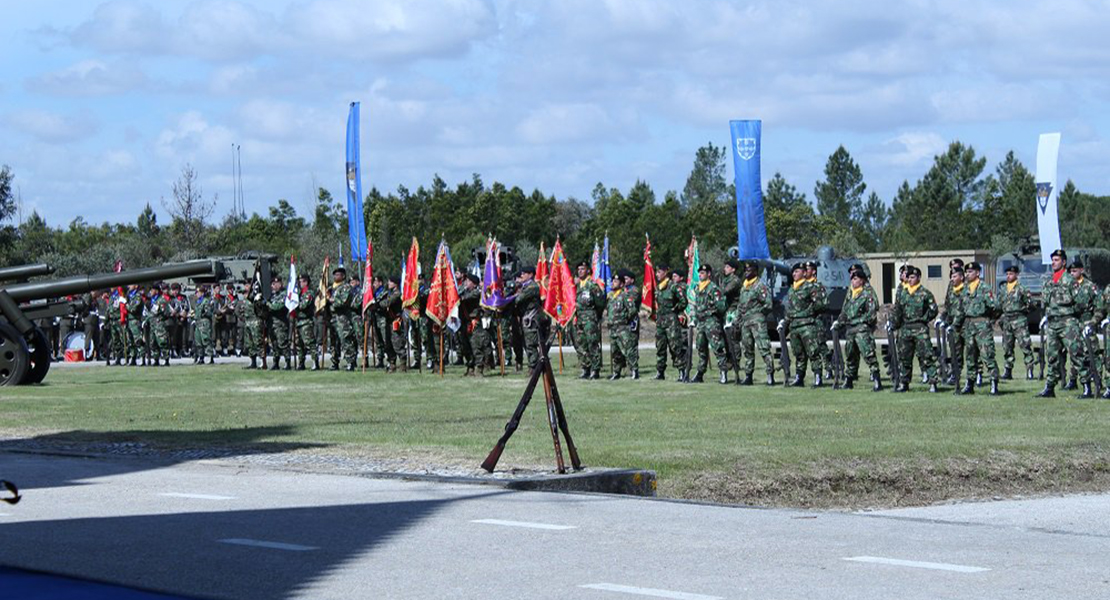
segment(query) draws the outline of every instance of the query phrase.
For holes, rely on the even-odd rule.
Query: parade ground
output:
[[[656,470],[659,497],[733,504],[811,508],[864,508],[914,506],[946,501],[1110,490],[1110,402],[1074,399],[1075,392],[1059,391],[1055,400],[1034,399],[1040,381],[1003,381],[1002,396],[953,396],[949,386],[932,395],[918,382],[905,394],[851,390],[676,383],[672,380],[580,381],[570,354],[563,374],[557,378],[570,429],[585,466]],[[525,387],[526,374],[510,369],[505,376],[461,377],[461,367],[449,368],[444,378],[432,373],[243,371],[243,363],[227,358],[225,364],[150,368],[87,364],[53,369],[43,385],[3,388],[0,449],[190,458],[249,457],[254,463],[298,468],[485,476],[478,467],[503,430]],[[502,457],[497,469],[551,471],[555,464],[542,396],[538,392]]]

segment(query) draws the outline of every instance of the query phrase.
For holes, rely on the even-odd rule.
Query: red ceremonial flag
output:
[[[545,253],[545,248],[543,242],[541,241],[534,279],[539,284],[541,301],[546,299],[547,294],[548,262]]]
[[[646,244],[644,255],[644,272],[643,285],[641,291],[641,306],[648,311],[652,320],[656,320],[656,309],[655,298],[658,282],[656,281],[655,272],[651,257],[651,248],[650,239],[645,233]]]
[[[372,265],[373,257],[373,251],[372,240],[368,238],[368,243],[366,253],[366,261],[363,281],[362,308],[362,312],[365,313],[366,309],[374,301],[373,274],[373,269]]]
[[[418,262],[419,258],[419,243],[414,235],[412,242],[405,264],[402,285],[402,306],[413,311],[418,315],[419,307],[417,303],[419,292],[418,272],[419,268]]]
[[[437,251],[427,303],[426,314],[432,321],[438,325],[457,330],[458,322],[459,294],[453,266],[448,247],[445,241],[441,241]]]
[[[557,239],[556,243],[552,250],[551,262],[547,285],[548,291],[544,304],[544,311],[561,326],[565,327],[573,317],[576,309],[576,300],[577,296],[573,278],[561,247],[561,242]]]
[[[122,325],[126,323],[127,313],[127,295],[124,287],[120,286],[117,289],[119,308],[120,306],[120,324]],[[117,260],[114,266],[114,272],[118,273],[122,272],[123,268],[122,260]]]

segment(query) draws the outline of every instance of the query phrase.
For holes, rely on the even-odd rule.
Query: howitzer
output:
[[[841,389],[843,385],[845,377],[845,370],[844,359],[841,346],[838,323],[834,323],[830,330],[833,347],[832,358],[833,356],[833,389]]]
[[[115,288],[178,277],[212,274],[222,269],[220,263],[206,260],[174,264],[135,270],[13,284],[0,284],[0,386],[37,383],[42,381],[50,367],[50,350],[47,337],[32,321],[72,315],[77,301],[54,299],[84,294],[94,290]],[[52,268],[45,265],[29,265],[7,269],[8,274],[16,273],[19,278],[52,272]]]
[[[791,362],[787,340],[787,329],[784,321],[780,321],[776,329],[777,331],[780,344],[780,366],[783,372],[785,386],[789,387],[791,383]]]
[[[25,282],[32,277],[50,275],[54,273],[54,268],[46,264],[40,263],[38,264],[24,265],[0,268],[0,282]]]
[[[900,369],[900,359],[898,352],[897,336],[892,322],[888,321],[886,325],[888,353],[888,358],[890,365],[891,378],[896,387],[902,383],[902,375]]]

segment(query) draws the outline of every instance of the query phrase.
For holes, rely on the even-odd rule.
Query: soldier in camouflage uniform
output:
[[[702,263],[699,270],[699,281],[695,294],[694,314],[696,333],[695,343],[699,359],[696,375],[689,381],[693,383],[702,383],[708,366],[708,355],[711,347],[715,355],[719,372],[719,383],[728,384],[728,372],[732,369],[725,344],[722,322],[722,317],[725,311],[725,299],[719,288],[712,280],[713,271],[711,265]]]
[[[194,339],[195,343],[195,350],[194,363],[203,364],[206,356],[210,358],[213,365],[215,356],[213,316],[215,316],[216,304],[210,296],[206,285],[200,285],[197,290],[194,307],[195,329]]]
[[[823,383],[823,374],[822,363],[824,356],[821,327],[818,317],[826,308],[827,297],[819,287],[807,277],[806,265],[799,263],[792,268],[793,283],[787,294],[785,318],[783,323],[789,332],[790,349],[794,354],[796,369],[794,378],[790,385],[796,387],[803,387],[808,363],[813,362],[814,387],[821,387]]]
[[[810,285],[817,289],[816,296],[821,309],[814,315],[817,319],[818,344],[817,349],[818,353],[821,358],[821,363],[828,378],[832,378],[832,352],[829,342],[829,333],[823,325],[822,316],[828,307],[828,289],[818,281],[817,274],[819,265],[817,261],[807,261],[805,265],[806,269],[806,277]],[[819,372],[816,362],[814,366],[814,373]]]
[[[574,319],[574,342],[576,346],[576,353],[582,369],[581,379],[599,379],[601,363],[601,340],[600,317],[605,309],[607,299],[603,290],[591,277],[589,266],[585,261],[577,264],[577,290],[576,309]]]
[[[1110,378],[1110,286],[1106,286],[1103,290],[1099,297],[1096,309],[1096,317],[1099,321],[1097,329],[1103,333],[1103,365],[1099,367],[1105,369],[1106,375],[1103,379],[1105,390],[1101,397],[1105,399],[1110,399],[1110,385],[1107,384],[1107,378]]]
[[[869,283],[867,275],[862,267],[850,269],[850,287],[837,320],[831,325],[835,329],[845,325],[845,347],[846,379],[842,387],[853,390],[854,382],[858,377],[860,357],[863,357],[870,370],[870,379],[873,383],[872,391],[882,391],[879,361],[876,355],[873,331],[877,321],[878,299],[873,287]]]
[[[897,345],[900,361],[901,381],[895,382],[895,392],[905,392],[909,390],[912,362],[915,354],[930,386],[929,393],[936,393],[938,379],[936,361],[929,333],[929,323],[936,318],[939,311],[936,301],[932,293],[920,283],[921,272],[919,268],[908,265],[906,285],[900,289],[892,310],[891,319],[893,329],[898,332]]]
[[[667,354],[669,350],[673,365],[678,369],[678,382],[685,382],[688,378],[688,366],[686,354],[685,311],[687,302],[682,274],[677,271],[671,272],[664,266],[656,266],[657,289],[655,293],[656,309],[656,365],[657,371],[656,380],[664,380],[667,363]]]
[[[962,294],[965,287],[964,274],[964,261],[958,258],[950,261],[950,279],[946,292],[943,310],[939,318],[941,326],[945,328],[948,341],[951,365],[951,370],[948,380],[944,383],[953,385],[960,389],[958,384],[964,365],[965,338],[963,329],[954,325],[962,311]],[[971,364],[968,368],[969,373],[978,372],[977,366]]]
[[[285,304],[285,295],[283,282],[280,276],[274,276],[271,281],[271,295],[269,301],[264,304],[267,311],[267,319],[266,324],[270,350],[273,357],[273,363],[269,370],[280,370],[280,358],[285,357],[286,370],[293,370],[289,344],[289,312]]]
[[[315,328],[316,315],[315,304],[316,296],[311,286],[310,278],[306,275],[299,275],[299,305],[295,314],[296,337],[294,350],[297,357],[297,370],[306,370],[306,356],[311,354],[313,362],[312,371],[320,370],[319,357],[317,353],[317,344]]]
[[[345,359],[345,369],[350,372],[355,370],[357,362],[357,333],[355,329],[355,315],[360,308],[360,304],[353,289],[347,279],[347,273],[345,267],[336,267],[332,272],[333,284],[330,290],[329,308],[332,314],[331,319],[334,335],[333,339],[330,370],[339,371],[341,358]]]
[[[535,267],[527,266],[522,269],[518,279],[519,284],[515,295],[511,296],[513,303],[513,309],[521,315],[521,322],[524,350],[526,354],[529,370],[533,369],[539,362],[542,350],[543,321],[546,317],[543,312],[540,294],[540,286],[535,280]]]
[[[467,368],[464,377],[475,375],[475,361],[474,350],[471,344],[471,338],[475,330],[481,326],[481,314],[480,303],[481,299],[480,280],[476,275],[468,274],[459,279],[461,286],[459,292],[459,312],[461,327],[457,335],[459,357]]]
[[[154,296],[151,303],[152,313],[151,326],[152,356],[155,366],[159,365],[160,359],[164,359],[166,367],[170,364],[169,325],[173,317],[168,294],[168,286],[162,281],[154,290]]]
[[[623,367],[628,364],[631,379],[638,379],[638,313],[640,300],[636,293],[637,289],[634,285],[626,289],[626,281],[633,279],[631,272],[621,269],[613,279],[612,288],[607,305],[607,324],[611,340],[611,359],[614,373],[608,378],[612,380],[621,379]]]
[[[132,284],[128,289],[126,300],[126,353],[129,366],[137,366],[143,342],[142,321],[146,305],[143,293],[139,286]]]
[[[1098,320],[1095,315],[1099,296],[1098,286],[1085,275],[1084,265],[1077,257],[1072,263],[1069,270],[1079,287],[1079,291],[1076,298],[1077,314],[1086,352],[1095,354],[1092,363],[1097,364],[1099,359],[1097,354],[1098,348],[1098,340],[1097,336]],[[1071,360],[1070,376],[1068,384],[1064,389],[1076,389],[1076,356],[1072,355]]]
[[[737,272],[743,267],[739,260],[730,258],[723,267],[723,275],[718,283],[726,305],[723,321],[723,333],[732,366],[736,373],[736,383],[741,384],[740,372],[741,350],[740,313],[738,301],[742,283],[740,276]]]
[[[1029,330],[1028,315],[1033,303],[1032,294],[1018,281],[1019,267],[1013,264],[1006,269],[1006,281],[1000,289],[999,300],[1002,316],[999,322],[1002,332],[1002,342],[1004,354],[1004,370],[1000,379],[1009,380],[1013,378],[1013,369],[1015,362],[1015,343],[1021,347],[1028,381],[1034,379],[1033,368],[1035,360]]]
[[[998,395],[998,381],[999,375],[995,352],[993,329],[993,320],[998,313],[998,302],[990,286],[982,284],[980,277],[981,268],[977,262],[969,262],[965,268],[965,284],[962,296],[962,313],[953,325],[958,328],[962,327],[964,331],[968,378],[964,387],[956,390],[956,394],[973,394],[976,379],[973,375],[972,365],[980,365],[990,376],[990,395]]]
[[[122,311],[126,305],[126,292],[120,294],[121,289],[113,290],[108,302],[107,315],[110,334],[111,353],[115,360],[115,364],[120,367],[127,358],[127,352],[125,324]]]
[[[1081,307],[1077,301],[1080,295],[1080,285],[1065,269],[1067,254],[1060,248],[1052,253],[1052,272],[1045,280],[1042,290],[1042,301],[1044,306],[1045,326],[1042,333],[1047,365],[1045,387],[1036,397],[1050,398],[1055,396],[1055,386],[1062,377],[1064,352],[1072,355],[1077,366],[1078,374],[1084,385],[1084,393],[1081,397],[1093,397],[1090,386],[1090,374],[1086,363],[1082,332],[1078,317]]]
[[[401,294],[401,279],[395,276],[388,279],[386,285],[386,291],[380,303],[387,322],[388,334],[387,343],[392,352],[388,356],[387,372],[396,372],[398,360],[401,365],[401,369],[407,371],[407,342],[403,315],[404,309]]]
[[[755,365],[755,352],[758,351],[765,365],[767,385],[775,385],[774,374],[775,370],[767,326],[767,317],[772,312],[773,300],[771,290],[759,276],[757,263],[749,262],[744,264],[744,277],[737,301],[739,320],[740,339],[737,354],[744,356],[744,378],[739,384],[744,385],[752,385]]]

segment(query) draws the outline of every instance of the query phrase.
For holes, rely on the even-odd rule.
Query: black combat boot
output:
[[[662,381],[666,379],[665,374],[665,369],[657,369],[657,374],[653,379],[655,380]]]
[[[768,386],[772,386],[776,385],[775,379],[773,373],[768,373],[767,376],[766,385]]]
[[[1069,391],[1078,389],[1077,381],[1073,378],[1068,380],[1062,388],[1063,390],[1067,390]]]
[[[1045,386],[1040,393],[1036,394],[1035,397],[1044,398],[1055,398],[1055,385],[1046,382]]]
[[[727,371],[721,371],[719,377],[719,383],[722,384],[727,384],[728,382],[728,375]]]
[[[698,371],[692,379],[690,379],[689,383],[704,383],[704,371]]]
[[[587,368],[583,368],[579,378],[584,380],[589,379],[590,375],[590,370]]]
[[[346,366],[346,371],[349,372],[353,372],[356,370],[354,362],[350,363]]]
[[[608,378],[608,380],[613,381],[621,379],[622,376],[620,370],[614,370],[614,371]]]
[[[1083,392],[1078,397],[1078,399],[1091,399],[1095,397],[1090,383],[1083,383]]]
[[[193,364],[204,364],[204,357],[202,356],[197,356],[193,358]]]
[[[854,379],[852,378],[846,378],[841,388],[842,389],[854,389]]]
[[[963,391],[960,385],[958,377],[955,381],[954,386],[953,395],[962,395]]]
[[[1012,367],[1007,366],[1004,370],[1001,376],[1001,380],[1013,380],[1013,371]]]
[[[1027,367],[1027,380],[1031,380],[1030,381],[1034,379],[1034,374],[1033,367]]]
[[[790,382],[789,387],[804,387],[804,378],[800,373],[795,375],[792,381]]]
[[[931,383],[928,391],[931,393],[936,394],[934,393],[939,393],[938,385],[935,383]]]
[[[909,386],[908,388],[908,383],[904,382],[898,382],[895,386],[893,390],[894,393],[903,393],[908,392]]]
[[[1101,396],[1101,398],[1106,399],[1110,399],[1110,387],[1107,387],[1104,391]]]
[[[135,357],[131,357],[129,361],[127,363],[128,366],[137,366],[137,360]]]
[[[591,374],[589,378],[591,380],[599,380],[600,378],[600,374],[599,369],[594,369]]]
[[[872,392],[878,392],[883,390],[883,386],[879,377],[873,377],[873,383]]]
[[[320,370],[321,366],[320,365],[320,361],[318,357],[314,357],[313,360],[313,364],[312,371],[316,371]]]
[[[813,388],[818,388],[823,387],[823,379],[822,375],[819,371],[814,373],[814,379]]]
[[[274,371],[280,370],[280,363],[279,359],[275,356],[273,363],[269,368],[269,370]]]
[[[638,367],[633,369],[631,369],[630,379],[637,380],[639,379]]]
[[[982,386],[983,382],[982,373],[977,371],[975,379],[975,385],[978,386]]]
[[[299,358],[297,362],[297,366],[296,369],[300,371],[306,370],[306,362],[304,358]]]
[[[992,379],[990,383],[990,388],[989,395],[994,396],[999,396],[998,379]]]
[[[124,359],[121,357],[117,357],[115,362],[116,366],[122,366],[124,363]]]
[[[964,386],[960,391],[960,394],[965,395],[974,395],[974,389],[976,385],[970,377],[966,382]]]
[[[257,369],[257,357],[253,356],[251,356],[251,361],[249,365],[245,367],[243,368],[247,370],[253,369]]]
[[[753,386],[753,373],[747,373],[743,379],[739,380],[738,384],[744,386]],[[768,384],[773,385],[770,381]]]

